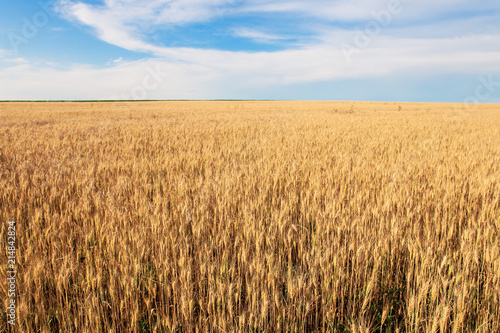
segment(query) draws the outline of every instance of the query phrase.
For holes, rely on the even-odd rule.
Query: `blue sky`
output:
[[[3,0],[0,7],[0,100],[101,99],[277,99],[300,100],[350,100],[489,103],[500,103],[500,5],[499,1],[431,0],[313,0],[306,1],[278,0],[103,0]]]

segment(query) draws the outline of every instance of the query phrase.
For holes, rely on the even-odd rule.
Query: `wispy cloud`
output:
[[[172,27],[208,21],[216,17],[229,14],[233,1],[229,0],[145,0],[138,2],[126,0],[106,0],[103,5],[94,5],[78,2],[63,0],[56,9],[67,18],[94,29],[100,39],[109,43],[129,50],[145,52],[155,52],[155,46],[144,41],[146,33],[158,30],[167,30]]]
[[[0,49],[0,58],[4,58],[5,57],[10,53],[11,53],[11,51]]]
[[[440,1],[426,0],[421,0],[417,1],[411,0],[339,0],[335,1],[327,0],[293,1],[269,0],[256,0],[254,1],[244,1],[242,7],[241,11],[267,13],[273,12],[278,13],[295,13],[300,16],[308,16],[322,19],[326,21],[343,22],[357,22],[371,19],[372,13],[388,6],[399,6],[410,9],[402,15],[402,19],[413,21],[425,21],[439,17],[455,13],[466,13],[487,12],[500,9],[500,3],[492,0],[481,0],[476,2],[472,2],[467,0],[444,0]]]
[[[465,0],[445,0],[438,2],[427,0],[416,1],[410,0],[365,0],[353,1],[347,0],[330,1],[323,0],[297,1],[256,0],[252,1],[210,0],[146,0],[139,2],[127,0],[106,0],[103,5],[93,5],[80,2],[64,0],[59,3],[58,10],[67,17],[94,29],[99,38],[109,43],[129,50],[149,53],[160,56],[171,55],[170,49],[152,42],[148,38],[149,33],[157,31],[167,31],[174,27],[215,20],[224,16],[236,16],[271,13],[288,13],[296,17],[295,22],[300,23],[304,16],[323,19],[323,23],[309,25],[318,39],[337,34],[337,38],[329,38],[328,43],[341,43],[338,25],[349,23],[351,28],[342,28],[346,31],[352,31],[363,28],[363,23],[371,20],[387,11],[387,7],[398,7],[398,14],[391,18],[391,26],[384,30],[383,35],[398,36],[398,31],[412,29],[415,35],[421,30],[432,31],[436,36],[427,34],[426,38],[455,38],[470,34],[470,29],[463,29],[456,23],[478,18],[449,16],[451,7],[454,13],[476,12],[478,5]],[[281,33],[274,33],[272,25],[265,30],[236,25],[231,27],[229,33],[236,37],[253,39],[260,42],[283,41],[289,39],[299,39],[299,35],[283,37]],[[481,12],[489,11],[491,23],[497,20],[500,14],[491,17],[491,10],[500,10],[500,3],[493,1],[481,1]],[[433,22],[432,18],[447,15],[449,29],[440,29],[443,21]],[[492,32],[484,29],[475,34],[487,35]],[[297,48],[297,43],[290,43],[289,48]]]
[[[282,36],[275,34],[271,34],[261,31],[254,29],[242,27],[232,29],[232,35],[236,37],[246,38],[254,40],[261,43],[271,43],[286,40],[291,38]]]
[[[3,59],[4,62],[11,63],[18,63],[16,64],[23,63],[27,63],[29,62],[25,59],[21,57],[17,57],[13,58],[7,58]]]
[[[7,67],[16,66],[16,65],[29,63],[30,62],[22,57],[21,57],[11,50],[6,50],[0,49],[0,67]]]

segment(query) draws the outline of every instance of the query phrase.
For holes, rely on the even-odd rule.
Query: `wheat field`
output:
[[[0,224],[1,242],[0,297],[3,301],[0,319],[0,331],[39,332],[500,332],[500,105],[483,105],[472,108],[449,104],[322,102],[178,102],[0,103]],[[17,224],[17,300],[16,326],[7,325],[7,226],[12,219]]]

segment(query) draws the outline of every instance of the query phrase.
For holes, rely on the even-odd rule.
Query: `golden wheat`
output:
[[[7,222],[11,217],[17,224],[18,291],[17,328],[20,332],[423,332],[500,332],[500,106],[487,104],[472,110],[449,104],[315,102],[112,102],[108,103],[0,103],[0,227],[2,243],[0,279],[2,306],[6,310]],[[2,309],[0,331],[12,330]]]

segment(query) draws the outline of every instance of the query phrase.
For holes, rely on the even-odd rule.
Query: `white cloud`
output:
[[[99,38],[111,44],[131,50],[148,52],[154,50],[154,46],[141,40],[143,36],[143,31],[148,32],[191,23],[208,21],[213,18],[228,14],[234,1],[228,0],[145,0],[141,1],[121,0],[107,0],[104,5],[92,5],[80,2],[61,0],[55,9],[66,17],[88,26],[94,28]]]
[[[0,58],[5,58],[13,55],[14,53],[10,50],[8,50],[0,49]]]
[[[254,29],[242,27],[232,29],[232,35],[236,37],[240,37],[245,38],[252,39],[258,42],[265,43],[270,43],[282,40],[286,40],[290,38],[282,36],[275,34],[271,34],[261,31]]]
[[[134,17],[137,22],[140,18],[140,13],[145,10],[140,8],[122,6],[122,10],[113,11],[113,7],[103,8],[96,7],[82,3],[65,3],[57,9],[70,18],[76,19],[78,22],[91,27],[95,29],[99,38],[108,43],[131,50],[142,51],[146,51],[150,49],[150,45],[140,40],[134,36],[136,33],[136,27],[130,26],[128,22]],[[136,15],[131,14],[137,9]]]
[[[249,1],[227,0],[144,0],[140,2],[129,0],[106,0],[104,5],[92,5],[81,2],[60,0],[58,10],[67,17],[95,29],[98,37],[102,40],[128,50],[148,53],[160,56],[170,56],[176,52],[148,41],[148,34],[160,30],[167,30],[172,27],[210,21],[223,16],[240,15],[252,15],[266,13],[288,13],[295,16],[298,25],[305,16],[324,20],[311,25],[309,20],[306,27],[313,36],[308,35],[307,40],[314,39],[324,40],[325,36],[337,34],[339,29],[331,27],[331,23],[349,23],[362,30],[369,24],[385,19],[382,35],[400,36],[404,33],[410,36],[431,38],[435,35],[438,39],[469,35],[474,28],[473,33],[486,35],[500,32],[498,24],[498,16],[458,17],[431,23],[437,17],[450,15],[450,8],[455,12],[475,12],[479,8],[483,11],[500,10],[500,3],[489,0],[480,1],[480,5],[466,0],[444,0],[437,2],[430,0],[336,0],[311,0],[306,2],[289,0],[257,0]],[[247,38],[266,43],[295,39],[292,35],[285,37],[272,31],[272,26],[260,30],[246,26],[234,26],[229,32],[236,37]],[[298,43],[291,43],[288,48],[297,48]],[[428,32],[425,36],[422,31]]]
[[[9,58],[3,59],[4,62],[11,63],[25,63],[29,62],[25,59],[21,57],[16,57],[14,58]]]
[[[22,57],[19,56],[14,52],[10,50],[6,50],[0,49],[0,67],[6,67],[13,66],[19,64],[23,64],[28,63],[28,61]]]
[[[136,96],[141,99],[198,98],[211,96],[214,92],[207,83],[217,80],[218,74],[205,67],[186,64],[174,64],[167,61],[155,59],[133,62],[124,62],[109,68],[98,69],[83,65],[76,65],[68,69],[55,68],[51,66],[32,64],[15,65],[2,70],[0,74],[0,82],[10,82],[0,92],[0,100],[13,99],[132,99]]]
[[[439,1],[431,0],[355,0],[311,0],[307,1],[277,0],[255,0],[251,1],[244,1],[241,11],[246,12],[275,13],[298,13],[301,17],[305,15],[329,21],[338,21],[345,22],[371,20],[373,11],[377,12],[388,9],[391,7],[397,7],[401,9],[400,17],[404,19],[417,20],[426,20],[456,12],[475,12],[479,9],[482,11],[500,10],[500,3],[492,0],[481,0],[476,2],[472,2],[467,0],[443,0]]]

